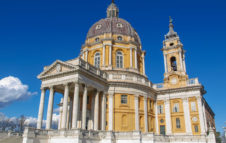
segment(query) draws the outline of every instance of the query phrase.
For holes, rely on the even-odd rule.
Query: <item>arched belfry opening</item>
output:
[[[171,70],[176,71],[177,71],[177,62],[175,57],[171,57],[170,61],[171,63]]]

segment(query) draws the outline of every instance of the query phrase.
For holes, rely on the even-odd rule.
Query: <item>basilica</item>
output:
[[[40,102],[38,116],[37,128],[26,128],[23,135],[23,143],[126,143],[215,143],[215,128],[214,113],[204,98],[205,90],[203,85],[199,82],[198,78],[190,78],[186,72],[185,51],[178,35],[175,31],[171,17],[169,23],[169,32],[165,35],[162,50],[165,70],[163,82],[158,84],[152,83],[145,73],[145,55],[139,35],[129,22],[119,17],[119,9],[113,1],[107,9],[107,16],[93,24],[89,30],[85,41],[81,48],[79,57],[66,61],[57,60],[50,65],[44,67],[43,72],[38,75],[38,79],[42,80]],[[59,105],[60,111],[60,117],[57,130],[52,128],[53,106],[55,93],[62,95]],[[45,126],[43,129],[43,121],[44,103],[47,89],[49,94],[48,99],[47,118],[45,122]]]

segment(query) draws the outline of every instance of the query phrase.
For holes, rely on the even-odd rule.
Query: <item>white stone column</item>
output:
[[[95,96],[95,100],[94,115],[94,130],[98,130],[99,124],[98,125],[99,121],[99,93],[101,92],[97,91]]]
[[[64,93],[63,106],[63,111],[62,122],[61,129],[66,129],[67,127],[67,121],[68,107],[68,101],[69,91],[69,87],[68,83],[64,85],[65,87]]]
[[[166,54],[164,54],[164,61],[165,73],[167,73],[168,72],[166,59]]]
[[[139,95],[135,95],[134,99],[136,100],[134,100],[135,104],[135,130],[138,131],[140,130],[139,125]]]
[[[112,45],[109,45],[109,66],[112,66]]]
[[[60,105],[59,110],[59,115],[58,126],[58,130],[61,129],[62,116],[63,110],[62,106],[63,104],[63,98],[61,98],[60,104],[59,107]]]
[[[53,106],[54,94],[54,90],[52,85],[50,88],[49,100],[48,105],[47,115],[46,126],[46,130],[52,129],[51,128],[52,120]]]
[[[135,62],[135,69],[137,69],[138,68],[137,63],[137,49],[135,47],[134,52],[134,56],[135,60],[134,58]]]
[[[108,122],[109,126],[108,124],[108,130],[111,131],[113,130],[113,123],[114,125],[113,120],[113,107],[114,109],[113,104],[113,98],[114,94],[113,93],[109,93],[109,124]]]
[[[143,64],[143,75],[147,74],[145,72],[145,57],[143,52],[142,56]]]
[[[76,82],[75,81],[74,92],[73,106],[72,121],[72,129],[76,129],[78,127],[77,124],[79,112],[78,113],[79,105],[79,84]]]
[[[105,130],[106,126],[106,95],[104,92],[102,98],[102,103],[101,116],[101,130]]]
[[[201,134],[205,134],[205,124],[203,110],[202,103],[201,99],[202,101],[202,97],[197,97],[198,108],[199,114],[200,126],[201,130]]]
[[[192,130],[191,123],[190,112],[188,98],[184,98],[183,101],[184,116],[185,120],[186,133],[190,135],[192,135]]]
[[[145,126],[145,132],[148,132],[148,121],[147,108],[147,97],[144,97],[144,118],[145,122],[144,120]]]
[[[82,129],[86,129],[86,119],[87,105],[87,93],[88,93],[87,89],[87,85],[85,85],[84,88],[83,97],[82,112]]]
[[[165,113],[166,127],[166,135],[171,135],[172,131],[171,120],[171,114],[170,107],[170,103],[169,99],[166,99],[165,102]]]
[[[39,107],[38,118],[37,125],[37,129],[41,129],[42,127],[43,114],[44,106],[45,94],[45,90],[43,87],[41,90],[40,104]]]
[[[105,53],[106,45],[103,45],[103,57],[102,61],[103,59],[102,63],[103,61],[103,65],[105,68]]]
[[[86,50],[86,62],[88,62],[88,50]]]
[[[132,53],[133,48],[131,46],[130,51],[130,68],[133,68],[133,63],[132,56],[133,58]]]
[[[158,112],[157,101],[155,101],[155,123],[156,133],[159,134],[159,130],[158,119]]]

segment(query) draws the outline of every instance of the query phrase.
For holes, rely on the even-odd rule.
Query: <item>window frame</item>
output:
[[[180,112],[179,105],[179,103],[174,103],[173,106],[173,112],[176,113]]]
[[[191,110],[192,112],[196,112],[197,110],[196,103],[197,102],[193,101],[191,103]]]
[[[125,105],[128,104],[128,95],[123,95],[125,94],[121,95],[121,104]]]
[[[123,68],[124,66],[124,59],[123,52],[121,51],[117,51],[116,54],[116,67],[119,68]]]
[[[96,52],[94,55],[94,65],[96,68],[100,68],[100,63],[101,65],[100,61],[101,63],[101,56],[100,52]],[[98,55],[97,56],[97,54],[98,54]]]
[[[157,106],[158,114],[164,114],[164,112],[163,108],[164,108],[162,104]]]
[[[181,123],[180,118],[176,118],[176,127],[177,129],[181,129]]]

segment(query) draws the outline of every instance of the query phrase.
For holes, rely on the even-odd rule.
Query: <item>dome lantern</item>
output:
[[[112,0],[112,2],[107,9],[107,18],[109,18],[118,17],[119,15],[119,10],[115,3],[114,4],[114,0]]]

